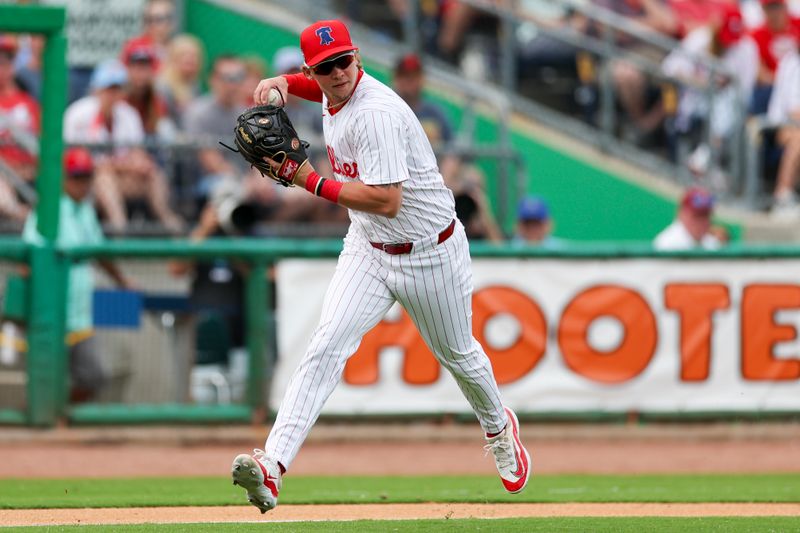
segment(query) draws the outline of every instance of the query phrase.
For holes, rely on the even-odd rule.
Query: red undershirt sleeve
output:
[[[322,102],[322,92],[318,84],[313,80],[306,78],[304,74],[300,73],[295,74],[286,74],[282,76],[287,80],[289,93],[304,99],[317,102]]]

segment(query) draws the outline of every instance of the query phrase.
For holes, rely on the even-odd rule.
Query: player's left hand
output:
[[[238,117],[234,132],[235,149],[221,142],[223,146],[239,153],[251,166],[256,168],[263,175],[285,186],[293,186],[297,175],[308,162],[306,151],[308,143],[299,139],[297,133],[283,108],[268,105],[249,108]],[[265,163],[265,158],[279,162],[278,167]]]
[[[292,183],[299,187],[304,187],[308,176],[315,170],[309,161],[298,170],[293,179]],[[266,156],[262,159],[277,173],[280,169],[282,164]]]

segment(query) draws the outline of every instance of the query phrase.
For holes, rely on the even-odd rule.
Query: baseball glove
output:
[[[300,140],[291,122],[282,107],[266,105],[252,107],[239,115],[234,132],[235,149],[222,143],[226,148],[237,152],[263,175],[287,187],[293,186],[293,181],[298,171],[308,160],[306,149],[310,144]],[[280,168],[276,170],[264,159],[265,155],[280,164]]]

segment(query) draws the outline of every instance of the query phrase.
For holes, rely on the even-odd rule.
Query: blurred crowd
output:
[[[68,105],[62,121],[65,145],[89,148],[94,168],[92,197],[104,229],[114,235],[188,235],[211,219],[203,213],[213,209],[216,222],[213,233],[248,235],[271,224],[279,229],[297,221],[327,228],[344,226],[347,213],[293,189],[279,188],[248,167],[242,158],[217,144],[229,140],[238,115],[252,104],[252,92],[262,77],[299,72],[304,61],[299,48],[288,47],[276,51],[270,65],[258,56],[219,55],[207,66],[207,53],[198,37],[177,31],[176,4],[171,0],[148,0],[143,3],[140,34],[128,39],[116,53],[92,66],[70,65]],[[0,221],[6,231],[15,231],[29,217],[35,196],[41,104],[43,37],[39,35],[0,34]],[[310,157],[321,175],[331,174],[322,139],[322,121],[317,104],[291,98],[285,105],[301,137],[311,143]]]
[[[796,187],[800,166],[800,116],[800,14],[790,0],[581,0],[566,10],[562,4],[540,0],[493,0],[485,5],[518,10],[520,23],[515,36],[517,87],[541,98],[547,88],[563,93],[562,109],[595,124],[599,121],[600,56],[535,28],[575,31],[587,39],[605,39],[610,34],[577,6],[604,8],[651,34],[678,39],[675,49],[666,50],[622,32],[610,32],[614,45],[632,56],[621,54],[606,66],[615,91],[618,135],[677,160],[680,146],[689,148],[686,162],[693,174],[720,178],[701,182],[722,193],[727,183],[721,163],[738,149],[735,143],[737,102],[746,101],[749,116],[766,116],[770,124],[763,159],[773,196],[770,208],[778,216],[800,217]],[[304,60],[298,47],[280,48],[267,63],[259,56],[215,55],[210,65],[202,42],[192,34],[181,33],[173,0],[143,1],[140,34],[128,39],[111,57],[89,66],[70,63],[69,104],[64,115],[64,139],[68,145],[88,147],[94,163],[93,202],[105,231],[122,235],[187,235],[248,234],[302,227],[345,228],[346,212],[294,189],[278,187],[247,167],[242,158],[217,144],[230,137],[237,115],[251,104],[252,91],[262,77],[299,72]],[[41,103],[43,37],[35,35],[0,34],[0,226],[17,230],[29,216],[35,195]],[[484,175],[479,165],[454,149],[456,133],[445,112],[424,97],[425,77],[421,54],[397,56],[392,73],[392,85],[418,115],[439,157],[441,172],[456,197],[457,212],[472,239],[507,240],[489,204]],[[421,51],[460,66],[466,77],[500,79],[501,26],[498,15],[458,0],[431,0],[417,2]],[[400,38],[411,0],[339,1],[331,2],[348,16],[394,38]],[[310,142],[312,163],[323,176],[332,174],[322,138],[321,117],[317,105],[290,97],[285,107],[302,138]],[[646,58],[658,65],[658,72],[645,71],[631,56]],[[719,59],[725,72],[711,71],[704,59]],[[530,206],[518,212],[521,229],[531,212]],[[714,97],[710,105],[707,96],[710,83]]]
[[[797,47],[800,42],[800,0],[574,0],[568,3],[543,0],[489,0],[481,2],[434,0],[412,4],[409,0],[369,1],[338,0],[335,4],[353,17],[393,38],[403,38],[410,7],[416,6],[419,23],[415,27],[425,52],[457,66],[466,78],[502,82],[503,44],[513,42],[514,84],[520,93],[598,126],[609,119],[602,115],[602,76],[607,75],[613,90],[612,134],[680,164],[687,176],[721,194],[741,192],[730,174],[731,159],[743,155],[740,134],[750,118],[764,118],[763,138],[758,136],[762,167],[757,170],[772,198],[763,205],[779,218],[800,219],[800,205],[795,191],[800,172],[800,139],[795,121],[800,120],[800,70]],[[515,34],[509,40],[498,12],[514,14]],[[615,47],[614,56],[608,61],[600,51],[606,41]],[[625,30],[608,28],[615,21],[597,22],[610,13]],[[389,4],[390,10],[377,8]]]

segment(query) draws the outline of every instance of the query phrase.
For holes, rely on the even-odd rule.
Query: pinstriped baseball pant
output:
[[[471,320],[472,275],[468,244],[462,225],[458,222],[455,232],[448,240],[429,249],[402,255],[391,255],[365,244],[363,249],[343,251],[324,299],[321,318],[303,358],[291,379],[265,446],[266,454],[288,468],[318,417],[323,405],[340,380],[347,360],[357,349],[363,336],[381,320],[396,300],[409,314],[426,343],[442,366],[450,372],[474,411],[484,431],[490,433],[500,432],[507,422],[490,362],[482,347],[472,335]]]

